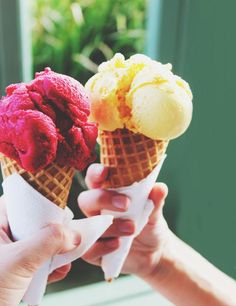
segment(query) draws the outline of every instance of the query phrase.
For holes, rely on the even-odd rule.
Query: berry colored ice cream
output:
[[[94,151],[97,135],[97,124],[86,122],[90,113],[90,103],[83,86],[77,81],[71,77],[53,72],[50,68],[46,68],[43,72],[37,73],[34,80],[28,83],[19,83],[8,86],[6,90],[7,95],[0,100],[0,152],[10,158],[15,160],[21,167],[30,172],[34,173],[43,169],[52,162],[56,162],[62,165],[68,165],[78,170],[82,170],[95,159]]]

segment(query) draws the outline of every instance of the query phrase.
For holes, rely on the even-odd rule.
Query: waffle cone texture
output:
[[[141,134],[134,133],[126,129],[118,129],[112,132],[106,131],[100,131],[99,137],[100,147],[100,160],[103,165],[109,168],[109,174],[104,186],[106,188],[117,188],[127,186],[139,181],[149,175],[159,162],[165,153],[169,141],[157,140],[151,139]]]
[[[70,188],[71,186],[74,173],[74,169],[68,166],[60,166],[56,163],[52,163],[45,168],[41,171],[35,174],[30,173],[25,170],[18,165],[16,161],[4,156],[1,156],[1,167],[3,176],[3,180],[4,179],[14,173],[18,173],[35,189],[48,199],[58,206],[64,209],[66,206]]]

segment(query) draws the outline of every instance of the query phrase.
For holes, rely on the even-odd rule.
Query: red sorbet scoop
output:
[[[25,83],[14,84],[7,87],[6,91],[7,95],[0,100],[0,152],[12,159],[16,160],[19,165],[27,171],[34,173],[41,170],[54,161],[62,165],[67,165],[79,170],[82,170],[95,159],[94,148],[96,143],[97,133],[97,128],[96,124],[87,122],[90,111],[90,103],[83,86],[77,81],[71,77],[53,72],[50,68],[46,68],[43,72],[37,73],[34,80],[27,84]]]

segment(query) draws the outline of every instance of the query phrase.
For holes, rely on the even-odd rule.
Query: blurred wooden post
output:
[[[161,32],[162,12],[163,0],[149,0],[147,8],[147,31],[145,47],[145,54],[146,54],[151,57],[151,58],[156,59],[159,57]]]
[[[150,0],[147,9],[147,31],[145,49],[145,53],[152,58],[159,60],[164,63],[169,62],[173,64],[175,72],[180,73],[181,67],[181,63],[179,55],[181,52],[180,48],[183,48],[183,32],[185,29],[185,20],[184,16],[187,5],[188,0]]]
[[[4,95],[4,90],[7,85],[11,83],[25,81],[29,80],[31,77],[31,68],[32,64],[31,51],[31,32],[30,19],[29,0],[0,0],[0,89],[1,95]]]

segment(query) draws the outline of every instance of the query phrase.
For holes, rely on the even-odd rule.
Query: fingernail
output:
[[[74,231],[73,234],[73,244],[76,246],[80,245],[81,241],[81,237],[79,233]]]
[[[126,210],[129,202],[129,200],[126,196],[120,195],[115,195],[117,196],[113,196],[112,201],[113,206],[120,209]]]
[[[123,222],[119,224],[119,230],[124,233],[128,233],[126,234],[130,233],[130,234],[134,232],[134,227],[132,222],[130,221],[123,221]]]

